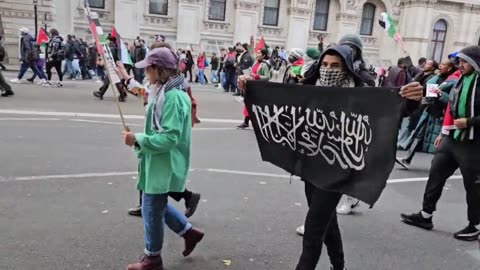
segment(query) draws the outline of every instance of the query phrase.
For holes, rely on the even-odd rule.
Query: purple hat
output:
[[[163,47],[164,48],[157,48],[152,50],[146,55],[145,59],[135,64],[135,68],[145,68],[153,65],[164,68],[173,69],[178,69],[178,56],[174,52],[167,48]]]

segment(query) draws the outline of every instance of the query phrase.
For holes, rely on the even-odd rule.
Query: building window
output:
[[[264,12],[263,25],[274,26],[278,26],[280,0],[265,0]]]
[[[316,0],[316,6],[315,11],[314,24],[313,29],[316,30],[325,31],[327,30],[328,20],[328,14],[329,10],[330,0]]]
[[[363,35],[372,35],[374,22],[375,16],[376,6],[370,3],[366,3],[363,7],[362,18],[360,30],[360,34]]]
[[[93,8],[104,9],[105,9],[105,0],[88,0],[89,7]]]
[[[431,43],[431,59],[432,59],[438,62],[441,62],[445,45],[446,36],[447,32],[447,24],[445,20],[441,19],[436,22],[433,29],[433,33]]]
[[[149,5],[149,13],[151,14],[164,15],[168,15],[168,0],[150,0]]]
[[[214,20],[225,21],[226,4],[226,0],[212,0],[210,1],[209,14],[209,18],[210,20]]]

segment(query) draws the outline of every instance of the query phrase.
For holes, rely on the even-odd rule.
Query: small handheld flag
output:
[[[404,47],[404,43],[402,38],[395,28],[395,24],[393,18],[388,14],[384,12],[383,12],[379,21],[380,26],[385,29],[386,33],[387,31],[388,36],[392,38],[400,44],[401,48],[405,51]]]
[[[41,45],[49,42],[50,39],[49,38],[44,28],[40,28],[38,33],[37,38],[36,44],[39,45]]]

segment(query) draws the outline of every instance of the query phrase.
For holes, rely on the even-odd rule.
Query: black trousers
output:
[[[103,84],[99,89],[99,91],[101,94],[103,96],[110,86],[110,81],[108,76],[105,76],[105,78]],[[116,84],[115,87],[118,91],[120,96],[122,97],[126,97],[127,95],[127,93],[123,90],[123,86],[119,83],[120,84]]]
[[[305,192],[309,208],[305,222],[305,232],[303,238],[303,247],[299,262],[295,270],[315,270],[317,264],[320,258],[323,245],[325,243],[330,260],[334,270],[340,269],[343,270],[345,264],[342,240],[337,218],[336,209],[342,195],[338,193],[325,191],[317,188],[305,180]]]
[[[438,148],[432,163],[424,195],[423,204],[423,211],[432,214],[436,209],[436,205],[441,196],[445,184],[448,178],[459,168],[463,177],[464,186],[466,191],[467,211],[469,222],[474,225],[480,224],[480,142],[474,142],[470,141],[462,142],[457,141],[450,137],[445,137]]]
[[[88,70],[87,65],[87,59],[84,57],[83,57],[79,59],[79,65],[81,73],[82,79],[90,79],[92,78]]]
[[[0,70],[0,90],[3,91],[8,92],[12,92],[12,88],[11,87],[7,82],[4,76],[3,75],[3,74]]]
[[[192,192],[186,189],[185,190],[184,192],[170,192],[168,193],[169,197],[173,198],[174,200],[178,202],[183,199],[186,201],[190,200],[191,196],[192,196]],[[139,203],[140,207],[142,204],[142,196],[143,192],[141,191],[140,190]]]
[[[63,74],[61,69],[62,65],[62,61],[57,60],[53,60],[46,63],[46,71],[48,80],[50,81],[52,77],[52,71],[51,73],[52,68],[56,68],[55,69],[59,78],[59,81],[63,81]]]

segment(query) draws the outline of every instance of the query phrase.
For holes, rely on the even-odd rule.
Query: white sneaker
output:
[[[337,210],[337,213],[341,215],[347,215],[351,214],[352,210],[352,205],[348,200],[342,204]]]
[[[297,234],[301,236],[303,236],[305,231],[305,229],[304,225],[301,226],[296,229]]]
[[[9,81],[12,83],[19,83],[22,81],[20,79],[16,78],[12,79]]]
[[[44,85],[48,82],[44,79],[42,79],[36,84],[40,85]]]

